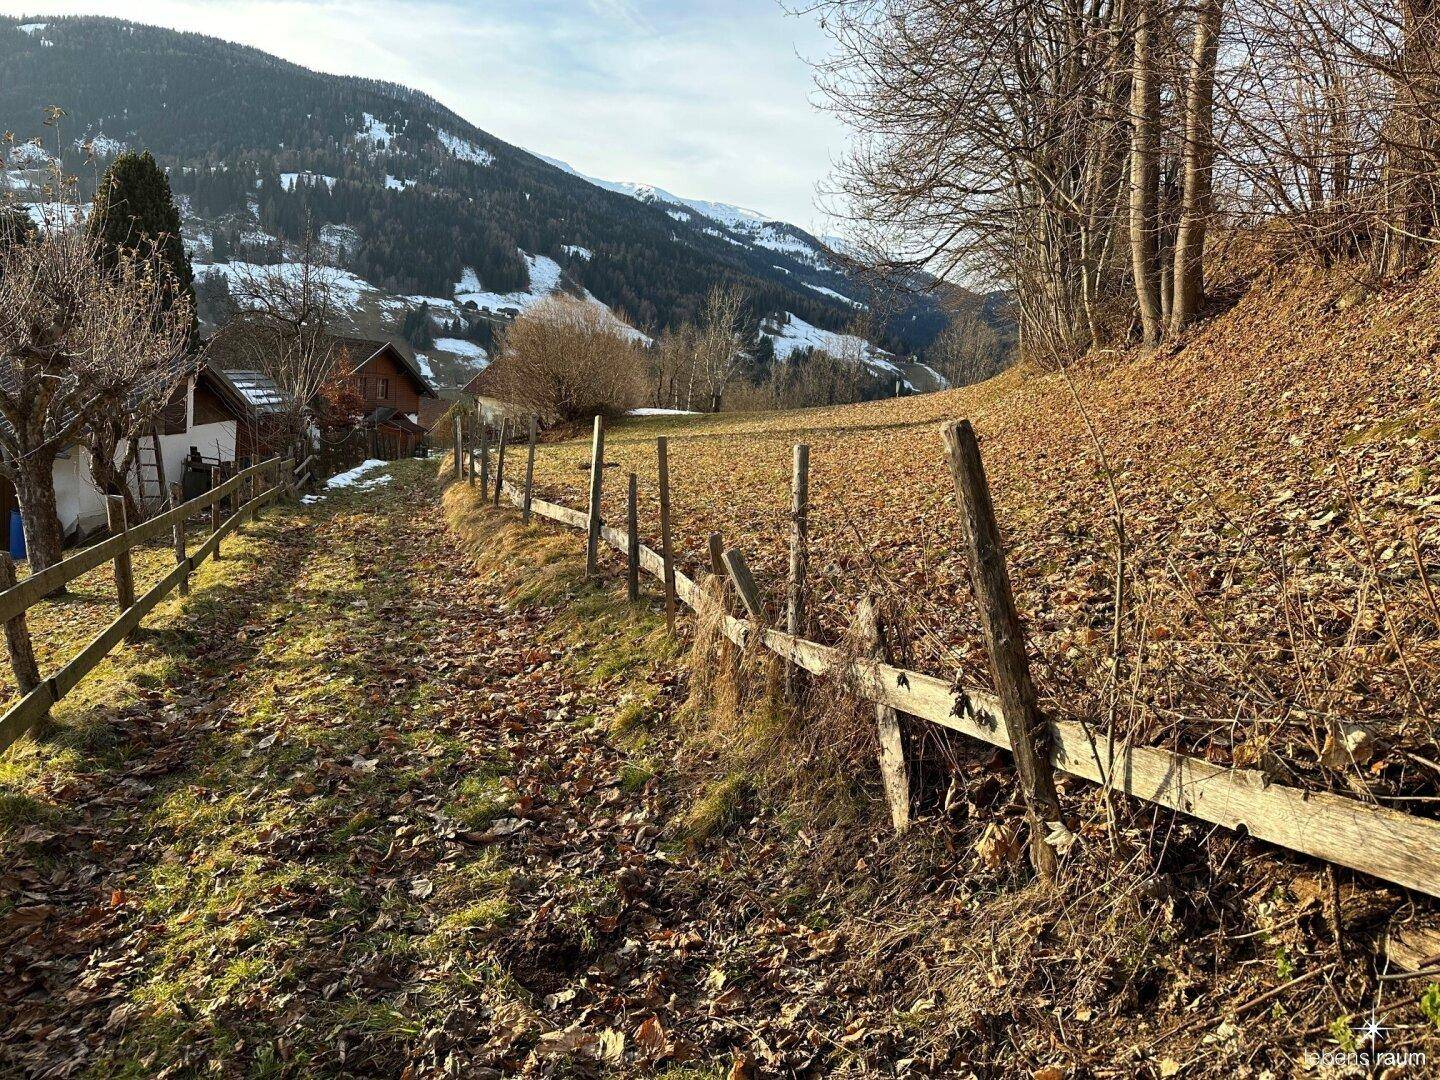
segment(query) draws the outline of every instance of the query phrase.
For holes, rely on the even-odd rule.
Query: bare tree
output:
[[[707,295],[694,336],[695,359],[692,366],[704,379],[709,395],[710,412],[720,412],[725,389],[748,356],[742,331],[745,302],[744,291],[732,284],[714,286]]]
[[[230,289],[237,314],[217,335],[219,346],[276,384],[282,400],[255,421],[275,428],[265,434],[289,446],[305,442],[310,435],[312,410],[338,356],[334,330],[340,309],[335,270],[322,263],[312,233],[308,228],[293,260],[272,265],[244,264],[236,273]]]
[[[115,405],[136,396],[163,395],[188,376],[194,362],[188,349],[191,312],[187,301],[175,299],[163,260],[125,255],[108,271],[97,256],[94,242],[81,229],[59,223],[40,229],[32,241],[0,250],[0,464],[0,472],[14,483],[22,512],[32,568],[42,570],[60,559],[62,536],[55,500],[54,467],[57,455],[78,442],[89,427],[113,423]]]
[[[1204,251],[1207,228],[1212,211],[1212,174],[1214,162],[1213,119],[1217,54],[1222,12],[1222,0],[1203,0],[1195,17],[1185,107],[1180,212],[1174,245],[1173,296],[1170,320],[1172,329],[1178,331],[1195,318],[1204,302]]]
[[[555,420],[574,421],[600,413],[614,415],[634,406],[644,394],[645,358],[632,334],[605,308],[561,293],[533,305],[507,329],[499,355],[485,374],[499,397]]]

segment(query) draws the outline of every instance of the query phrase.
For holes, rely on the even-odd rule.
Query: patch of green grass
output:
[[[628,794],[633,794],[642,790],[655,774],[653,764],[647,761],[631,759],[623,766],[620,778],[620,786],[622,791]]]
[[[445,813],[468,829],[479,830],[495,819],[504,816],[513,804],[513,793],[497,776],[484,774],[468,776],[456,787],[456,797],[446,804]]]
[[[708,787],[704,794],[696,800],[682,821],[680,827],[681,835],[693,842],[698,842],[715,836],[728,824],[743,802],[750,787],[749,777],[741,773],[731,773]]]

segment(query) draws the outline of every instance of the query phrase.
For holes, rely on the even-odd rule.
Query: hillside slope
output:
[[[668,434],[679,550],[690,565],[704,566],[705,535],[716,528],[745,552],[774,601],[781,598],[786,551],[791,443],[810,444],[813,551],[818,573],[815,631],[826,641],[844,631],[862,590],[894,596],[909,613],[921,667],[980,686],[988,682],[939,430],[940,422],[969,416],[980,434],[1021,611],[1027,620],[1047,710],[1090,721],[1111,708],[1109,647],[1114,617],[1115,521],[1100,449],[1112,470],[1127,535],[1120,706],[1123,733],[1230,763],[1271,763],[1292,781],[1385,799],[1431,795],[1435,774],[1404,754],[1432,755],[1423,718],[1440,709],[1431,674],[1439,615],[1416,563],[1432,581],[1440,574],[1440,422],[1435,409],[1438,278],[1367,295],[1338,274],[1256,285],[1233,307],[1167,351],[1111,359],[1066,376],[1016,370],[974,387],[916,398],[786,414],[636,421],[612,433],[608,457],[653,492],[653,435]],[[1343,721],[1395,742],[1365,771],[1321,765],[1321,751]],[[547,448],[539,468],[545,489],[573,505],[583,505],[582,442]],[[605,511],[616,521],[622,484],[611,482]],[[1093,424],[1099,447],[1090,437],[1078,401]]]
[[[493,137],[427,95],[382,81],[318,74],[249,47],[119,20],[87,17],[25,22],[0,17],[0,128],[59,153],[84,186],[109,157],[125,148],[150,149],[171,169],[174,189],[184,202],[188,241],[197,263],[268,262],[280,257],[279,241],[295,242],[310,225],[325,237],[330,258],[352,281],[354,330],[394,332],[408,310],[425,303],[442,310],[435,336],[450,339],[457,319],[468,333],[477,319],[466,298],[491,298],[491,314],[502,319],[519,306],[513,300],[559,287],[602,303],[650,334],[693,318],[710,287],[731,280],[749,292],[757,314],[789,315],[828,331],[844,331],[872,297],[814,237],[798,228],[717,203],[679,202],[664,193],[596,182]],[[937,300],[919,295],[874,335],[893,352],[917,352],[931,342],[946,322]],[[41,199],[48,177],[29,147],[7,164],[23,167],[0,180],[0,191],[27,201]],[[66,110],[58,128],[43,124],[49,105]],[[475,350],[442,348],[443,359],[463,360]],[[489,342],[489,329],[475,326],[474,344]]]

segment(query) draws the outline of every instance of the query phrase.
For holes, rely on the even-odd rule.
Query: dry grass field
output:
[[[904,399],[789,413],[631,419],[613,426],[608,440],[603,513],[621,523],[626,471],[641,474],[642,530],[657,540],[654,437],[669,436],[677,554],[685,567],[704,568],[706,534],[714,529],[745,552],[778,612],[786,558],[791,446],[810,445],[812,556],[817,593],[810,636],[830,641],[842,632],[862,592],[890,594],[907,610],[915,666],[981,686],[987,679],[940,432],[941,423],[968,416],[979,432],[1045,702],[1052,714],[1092,720],[1111,715],[1126,733],[1228,763],[1260,765],[1293,782],[1404,802],[1434,788],[1435,647],[1440,611],[1432,591],[1440,564],[1440,422],[1435,406],[1439,279],[1369,293],[1345,276],[1291,274],[1283,283],[1256,285],[1232,308],[1174,346],[1149,355],[1113,355],[1063,374],[1015,370],[979,386]],[[544,496],[583,507],[588,479],[588,437],[542,447],[536,480]],[[1124,521],[1125,589],[1113,666],[1118,522]]]

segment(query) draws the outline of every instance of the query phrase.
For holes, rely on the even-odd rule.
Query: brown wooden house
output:
[[[421,422],[422,400],[437,399],[437,394],[406,348],[393,341],[338,336],[335,340],[337,361],[345,365],[363,404],[363,424],[370,436],[373,455],[388,458],[408,456],[414,452],[426,430]]]

